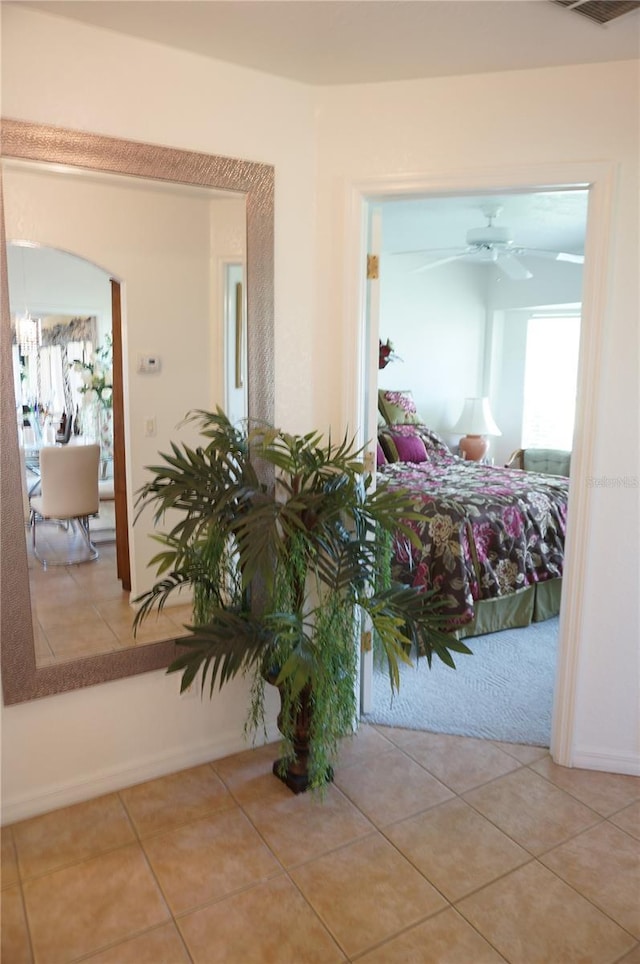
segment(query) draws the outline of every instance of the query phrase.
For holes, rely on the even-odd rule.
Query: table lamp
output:
[[[489,435],[498,436],[502,434],[494,420],[490,408],[489,399],[485,397],[465,398],[462,414],[452,429],[453,433],[463,435],[459,443],[460,454],[465,460],[480,461],[486,458],[490,443]]]

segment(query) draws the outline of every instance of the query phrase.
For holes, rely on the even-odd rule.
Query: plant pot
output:
[[[309,743],[313,704],[311,688],[308,684],[302,690],[299,697],[299,706],[292,710],[293,716],[292,741],[295,759],[288,762],[283,758],[276,760],[273,765],[273,773],[296,794],[304,792],[308,789],[310,780],[308,771],[309,755]],[[278,686],[281,702],[281,708],[277,719],[278,727],[284,735],[287,727],[283,727],[283,716],[285,701],[282,687]],[[326,774],[326,782],[333,782],[333,770],[329,767]],[[275,686],[275,676],[267,680]]]

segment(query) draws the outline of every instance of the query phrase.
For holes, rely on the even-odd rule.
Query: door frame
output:
[[[591,518],[591,491],[586,479],[593,474],[596,416],[602,392],[599,359],[602,347],[610,265],[612,209],[616,165],[610,162],[583,162],[499,167],[483,171],[464,170],[430,175],[395,175],[345,182],[345,209],[347,213],[345,253],[347,263],[344,329],[346,333],[345,355],[346,359],[345,423],[360,426],[360,445],[367,441],[363,435],[364,413],[362,409],[366,378],[371,375],[367,362],[373,350],[366,342],[366,255],[368,208],[372,202],[397,198],[534,192],[576,188],[588,189],[588,200],[578,385],[565,549],[565,564],[550,748],[554,763],[572,767],[574,760],[577,685],[581,652],[583,600]]]

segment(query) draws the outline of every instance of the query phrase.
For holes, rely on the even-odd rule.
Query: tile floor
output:
[[[180,636],[184,631],[184,624],[191,621],[192,609],[190,605],[167,606],[161,614],[151,613],[134,638],[132,630],[133,611],[129,602],[129,593],[124,591],[116,576],[116,553],[114,541],[103,541],[104,533],[96,532],[96,541],[100,555],[97,560],[79,565],[42,567],[31,553],[31,535],[27,529],[28,562],[37,666],[53,665],[66,660],[116,651],[134,646]],[[54,525],[41,526],[43,532],[38,534],[38,550],[46,558],[69,558],[69,538],[67,533],[57,532]],[[78,536],[75,551],[83,550],[82,540]],[[89,624],[92,632],[86,632]]]
[[[492,964],[507,961],[516,964],[640,964],[640,778],[558,768],[543,749],[420,732],[366,726],[344,743],[333,783],[322,801],[308,794],[295,797],[270,773],[277,745],[253,749],[3,828],[2,837],[2,964],[88,962],[95,964],[229,964],[362,961],[368,964]]]

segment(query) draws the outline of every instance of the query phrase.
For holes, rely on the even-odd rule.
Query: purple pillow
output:
[[[397,452],[399,461],[417,463],[427,461],[428,457],[425,445],[421,437],[417,434],[407,435],[394,433],[393,441]]]
[[[376,467],[379,468],[384,465],[388,463],[383,449],[379,441],[378,440],[377,445]]]

